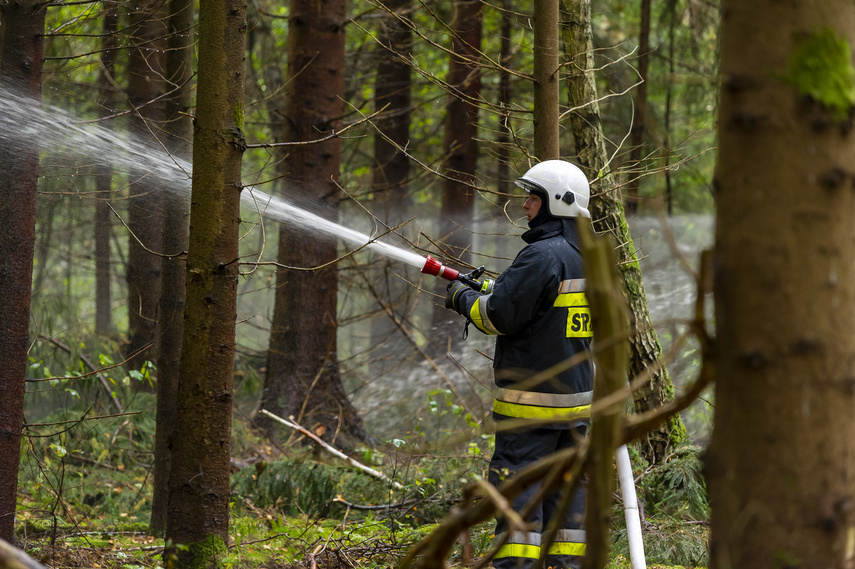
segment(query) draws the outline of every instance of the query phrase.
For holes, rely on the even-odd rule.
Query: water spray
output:
[[[166,190],[188,198],[190,191],[190,172],[193,164],[181,157],[165,155],[160,147],[146,144],[99,125],[78,122],[68,112],[0,87],[0,142],[14,137],[30,137],[38,139],[51,148],[62,148],[74,161],[92,166],[103,165],[118,170],[130,171],[134,168],[145,168],[148,176]],[[476,290],[481,290],[484,284],[478,280],[485,271],[483,266],[466,274],[445,266],[430,256],[426,257],[412,251],[392,245],[324,218],[248,185],[240,196],[244,207],[268,218],[294,225],[313,232],[330,235],[359,248],[365,248],[419,269],[421,273],[440,277],[450,281],[459,281]]]

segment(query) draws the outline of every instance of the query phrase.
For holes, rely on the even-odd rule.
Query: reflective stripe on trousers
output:
[[[542,534],[535,532],[513,532],[494,556],[494,559],[513,557],[529,559],[540,559]],[[586,547],[584,530],[558,530],[555,539],[548,549],[548,556],[584,556]],[[497,542],[503,540],[506,534],[500,534],[495,537]]]

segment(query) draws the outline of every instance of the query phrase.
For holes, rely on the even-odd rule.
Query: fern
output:
[[[710,514],[707,493],[706,481],[703,475],[702,448],[688,445],[678,448],[668,462],[654,468],[642,478],[645,511],[650,515],[663,515],[692,520],[707,520]]]

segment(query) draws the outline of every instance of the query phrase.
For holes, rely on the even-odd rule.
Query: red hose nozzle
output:
[[[421,273],[434,276],[438,276],[450,281],[458,280],[459,273],[458,271],[445,266],[429,255],[427,255],[425,264],[421,270]]]

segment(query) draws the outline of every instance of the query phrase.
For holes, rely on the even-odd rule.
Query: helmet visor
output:
[[[545,189],[540,185],[527,179],[521,178],[513,182],[519,187],[530,193],[535,193],[544,198],[546,198],[548,195]]]

